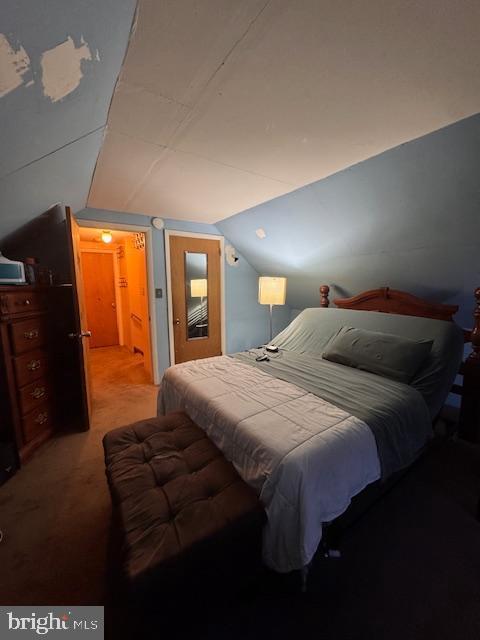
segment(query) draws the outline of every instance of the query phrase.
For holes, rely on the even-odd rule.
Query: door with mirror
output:
[[[221,299],[221,251],[220,240],[171,235],[169,239],[170,251],[170,263],[175,363],[222,354]]]

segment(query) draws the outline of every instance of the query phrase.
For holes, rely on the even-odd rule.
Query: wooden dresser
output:
[[[52,385],[49,366],[50,344],[48,313],[48,287],[16,286],[0,286],[0,440],[5,442],[14,441],[21,462],[25,461],[34,450],[52,434],[54,427],[54,410],[52,392]]]

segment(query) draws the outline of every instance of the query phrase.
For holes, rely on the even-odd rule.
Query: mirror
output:
[[[207,253],[201,253],[185,252],[185,271],[187,322],[187,340],[199,339],[208,337],[208,278]]]

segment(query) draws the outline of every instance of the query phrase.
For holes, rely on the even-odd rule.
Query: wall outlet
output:
[[[155,291],[155,297],[158,298],[158,299],[163,297],[163,292],[162,288],[156,288]]]

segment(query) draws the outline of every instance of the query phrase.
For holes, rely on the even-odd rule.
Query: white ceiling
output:
[[[480,111],[480,2],[474,0],[375,0],[167,0],[140,0],[137,21],[109,114],[108,129],[98,161],[88,203],[92,207],[211,223],[317,180],[402,143],[425,134]]]

